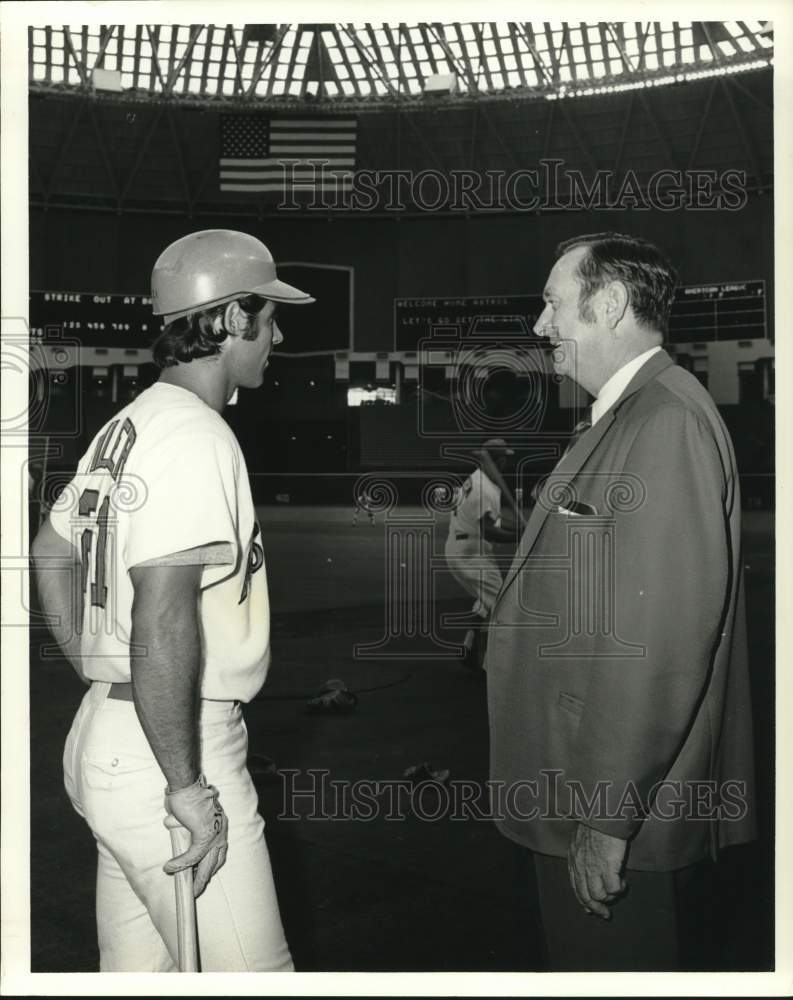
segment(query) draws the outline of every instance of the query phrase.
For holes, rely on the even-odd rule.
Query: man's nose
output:
[[[277,345],[282,343],[284,339],[283,335],[277,323],[274,323],[273,328],[273,345]]]
[[[539,336],[544,337],[549,336],[548,324],[546,320],[546,314],[548,310],[547,305],[536,322],[533,328],[534,333]]]

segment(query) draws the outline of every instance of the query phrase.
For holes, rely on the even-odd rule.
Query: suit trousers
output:
[[[534,860],[540,915],[544,935],[547,961],[550,971],[578,972],[589,971],[638,972],[643,971],[679,971],[681,967],[681,940],[679,912],[679,898],[693,876],[696,865],[672,872],[626,871],[627,893],[611,906],[611,920],[587,914],[577,899],[570,883],[566,859],[534,853]]]
[[[107,699],[109,684],[93,682],[77,712],[64,751],[65,786],[75,810],[86,820],[97,842],[98,860],[96,909],[101,971],[176,971],[178,967],[174,881],[161,868],[172,855],[170,835],[163,823],[165,778],[141,729],[133,702]],[[201,766],[208,782],[216,786],[229,822],[228,858],[196,902],[201,971],[292,971],[293,965],[281,923],[257,795],[246,766],[247,732],[239,704],[231,701],[201,701]]]

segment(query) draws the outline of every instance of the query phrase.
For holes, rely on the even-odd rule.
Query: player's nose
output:
[[[276,346],[282,343],[284,339],[283,335],[277,323],[274,322],[273,327],[273,345]]]

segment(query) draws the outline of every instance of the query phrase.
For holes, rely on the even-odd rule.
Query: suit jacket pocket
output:
[[[583,700],[573,695],[562,691],[558,696],[558,704],[562,709],[578,718],[582,715],[584,706]]]

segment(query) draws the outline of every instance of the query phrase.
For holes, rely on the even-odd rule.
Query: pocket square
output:
[[[596,507],[581,501],[570,500],[566,506],[559,505],[557,509],[558,513],[570,516],[596,516],[598,512]]]

